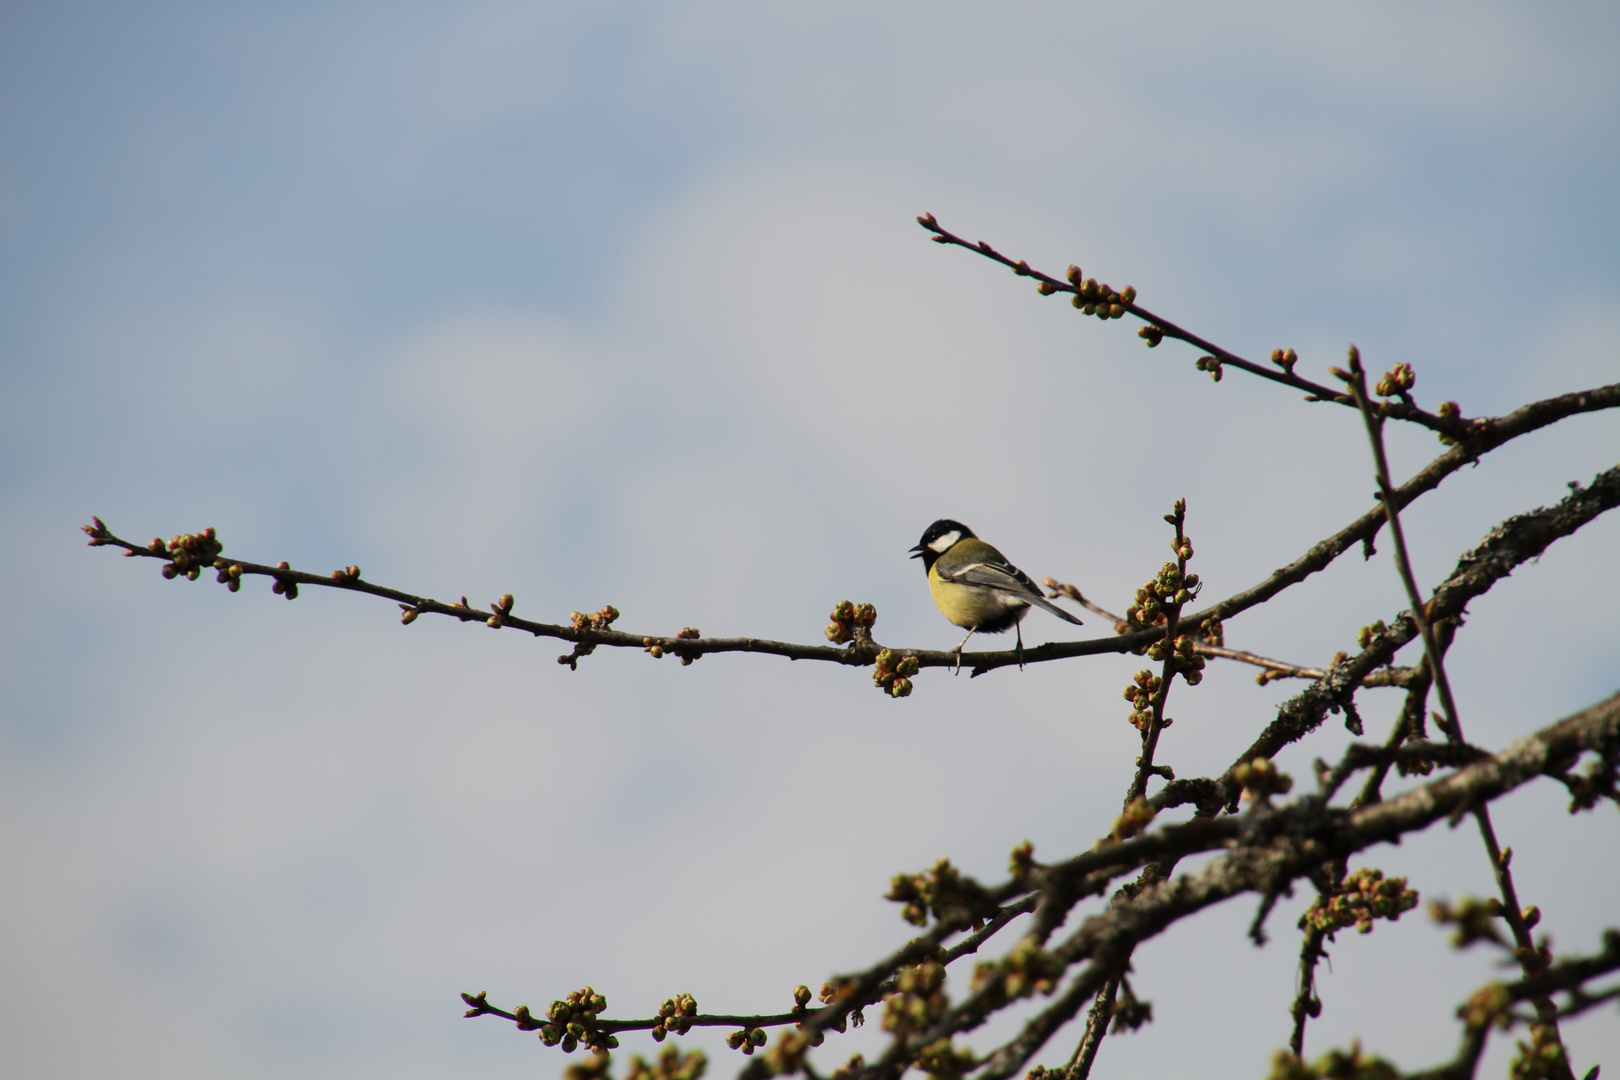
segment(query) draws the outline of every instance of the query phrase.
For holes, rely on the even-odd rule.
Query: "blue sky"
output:
[[[1608,5],[1324,4],[646,6],[472,5],[10,5],[0,16],[0,520],[17,542],[0,575],[0,835],[6,871],[0,1038],[32,1077],[528,1076],[564,1061],[497,1023],[460,1020],[457,991],[538,1006],[590,981],[624,1014],[690,989],[707,1010],[763,1009],[906,938],[885,883],[946,854],[988,879],[1026,836],[1048,857],[1088,845],[1116,811],[1134,751],[1119,692],[1135,665],[1119,657],[955,682],[930,673],[907,702],[881,700],[860,673],[725,656],[691,666],[602,652],[568,673],[554,646],[426,619],[405,631],[388,607],[311,590],[290,606],[256,585],[234,596],[85,548],[76,527],[95,513],[130,538],[218,527],[231,555],[322,570],[358,562],[370,579],[445,598],[517,595],[519,614],[551,620],[614,602],[627,628],[814,639],[837,599],[874,601],[881,641],[934,648],[955,643],[904,551],[936,516],[962,517],[1036,576],[1057,575],[1118,608],[1164,557],[1163,511],[1185,495],[1203,574],[1222,595],[1250,584],[1366,509],[1371,475],[1356,418],[1233,374],[1214,386],[1172,345],[1148,353],[1125,324],[1087,321],[986,262],[926,242],[917,212],[1056,272],[1071,261],[1245,356],[1288,345],[1318,374],[1355,340],[1375,370],[1414,363],[1419,400],[1488,415],[1620,373],[1620,20]],[[1497,746],[1615,690],[1617,523],[1602,520],[1479,600],[1452,656],[1470,735]],[[1138,953],[1138,991],[1156,1001],[1154,1026],[1104,1046],[1098,1076],[1166,1069],[1253,1078],[1286,1039],[1299,895],[1279,909],[1266,950],[1245,941],[1246,906],[1179,928]],[[1493,971],[1411,916],[1336,949],[1309,1049],[1363,1041],[1410,1069],[1452,1053],[1451,1008]],[[1620,420],[1594,415],[1520,441],[1453,479],[1410,518],[1419,576],[1433,583],[1496,522],[1614,464]],[[1614,917],[1615,870],[1569,846],[1620,842],[1612,811],[1567,820],[1555,792],[1513,796],[1498,817],[1560,948],[1587,951]],[[1317,664],[1404,603],[1383,557],[1340,565],[1227,630],[1238,646]],[[1182,776],[1219,770],[1289,691],[1222,669],[1181,699],[1163,753]],[[1431,897],[1487,890],[1483,857],[1460,831],[1368,855]],[[1620,1058],[1610,1013],[1573,1025],[1582,1062]],[[1409,474],[1439,450],[1430,435],[1395,432],[1394,469]],[[1282,759],[1298,777],[1347,738],[1326,729]],[[1177,970],[1237,981],[1218,1003]],[[738,1063],[713,1039],[716,1076]],[[1033,615],[1032,641],[1061,632]]]

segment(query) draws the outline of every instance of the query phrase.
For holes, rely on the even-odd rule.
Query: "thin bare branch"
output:
[[[1100,290],[1110,302],[1091,306],[1121,309],[1119,314],[1130,313],[1147,323],[1141,334],[1152,345],[1162,338],[1178,339],[1205,351],[1221,366],[1230,366],[1261,378],[1305,392],[1308,401],[1327,401],[1354,408],[1353,397],[1332,387],[1295,375],[1293,360],[1275,359],[1271,367],[1250,361],[1183,328],[1135,303],[1135,290],[1129,288],[1118,293],[1092,279],[1081,279],[1076,267],[1066,281],[1032,268],[1027,262],[1006,257],[985,242],[971,242],[941,227],[932,214],[923,214],[917,219],[937,243],[964,248],[1036,281],[1043,295],[1068,294],[1078,302],[1090,296],[1095,299]],[[1404,392],[1398,400],[1378,402],[1377,408],[1383,417],[1416,423],[1454,440],[1471,440],[1481,434],[1481,425],[1490,422],[1434,413],[1418,408]],[[1098,311],[1106,319],[1112,312]]]
[[[750,637],[712,638],[636,634],[604,629],[530,621],[507,614],[498,625],[576,644],[575,655],[558,658],[565,663],[598,646],[652,650],[693,658],[712,653],[745,652],[862,666],[871,665],[882,648],[874,640],[857,640],[848,647],[797,644]],[[1535,402],[1501,418],[1472,420],[1468,438],[1436,459],[1395,491],[1401,509],[1437,485],[1447,476],[1512,439],[1575,414],[1620,406],[1619,383]],[[1211,619],[1226,620],[1267,600],[1324,568],[1354,545],[1370,543],[1386,520],[1381,506],[1365,514],[1259,584],[1221,600],[1209,608],[1183,617],[1183,623],[1196,627]],[[228,575],[269,577],[284,589],[286,585],[337,588],[393,600],[409,613],[443,615],[465,622],[486,622],[492,614],[463,603],[451,604],[367,581],[343,571],[325,575],[240,560],[221,559],[206,566]],[[999,668],[1082,656],[1129,652],[1150,644],[1162,631],[1151,628],[1123,635],[1015,649],[962,654],[960,660],[977,675]],[[173,554],[158,541],[142,546],[118,537],[99,523],[85,528],[92,546],[122,547],[128,555],[173,562]],[[894,649],[896,656],[916,656],[920,667],[955,667],[959,657],[949,650]]]
[[[1409,616],[1416,625],[1424,648],[1425,660],[1446,717],[1446,736],[1452,743],[1464,744],[1463,728],[1444,662],[1440,643],[1411,566],[1382,438],[1383,421],[1369,401],[1359,350],[1352,346],[1349,352],[1349,373],[1337,372],[1347,384],[1362,415],[1375,463],[1375,477],[1390,529],[1396,566],[1412,607]],[[1518,947],[1514,953],[1528,979],[1544,972],[1550,960],[1545,950],[1537,948],[1529,932],[1531,925],[1520,905],[1509,862],[1503,856],[1487,806],[1482,804],[1472,809],[1501,894],[1503,914]],[[1546,994],[1532,999],[1538,1015],[1560,1043],[1556,1006]],[[1557,1072],[1566,1080],[1575,1080],[1565,1055]]]

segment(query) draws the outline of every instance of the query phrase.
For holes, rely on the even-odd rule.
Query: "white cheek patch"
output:
[[[957,530],[952,530],[927,545],[929,549],[938,554],[942,554],[961,539],[961,533]]]

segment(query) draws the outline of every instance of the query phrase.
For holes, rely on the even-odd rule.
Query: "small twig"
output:
[[[1116,625],[1116,632],[1128,625],[1128,620],[1098,605],[1085,596],[1076,586],[1047,577],[1042,580],[1044,587],[1049,590],[1048,599],[1067,598]]]
[[[1297,993],[1290,1010],[1293,1021],[1293,1028],[1289,1044],[1292,1051],[1296,1056],[1302,1056],[1305,1030],[1307,1019],[1320,1014],[1321,1002],[1316,996],[1315,971],[1318,962],[1327,955],[1322,946],[1327,932],[1311,924],[1305,929],[1301,947]]]
[[[1229,649],[1199,640],[1194,642],[1194,651],[1201,655],[1238,661],[1264,668],[1272,679],[1289,678],[1323,679],[1329,674],[1326,670],[1298,665],[1266,657],[1248,651]],[[1362,679],[1360,685],[1371,687],[1405,687],[1413,677],[1414,668],[1392,666],[1374,671]]]
[[[1159,739],[1166,724],[1165,707],[1172,683],[1181,669],[1181,661],[1174,644],[1178,636],[1183,605],[1191,600],[1166,599],[1162,607],[1165,620],[1162,631],[1163,653],[1158,691],[1151,698],[1151,714],[1142,736],[1141,753],[1136,763],[1137,770],[1124,799],[1125,808],[1145,796],[1149,778],[1163,771],[1153,763]],[[1173,513],[1164,516],[1175,532],[1172,548],[1176,555],[1174,589],[1181,589],[1192,548],[1184,532],[1186,504],[1184,499],[1176,499]],[[1185,589],[1178,595],[1186,596]]]

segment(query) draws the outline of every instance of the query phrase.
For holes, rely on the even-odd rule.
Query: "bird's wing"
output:
[[[981,561],[953,567],[941,567],[936,564],[936,572],[944,579],[958,583],[988,587],[1033,604],[1075,625],[1082,625],[1081,620],[1064,610],[1050,603],[1030,578],[1016,567],[1003,561],[988,562]]]

